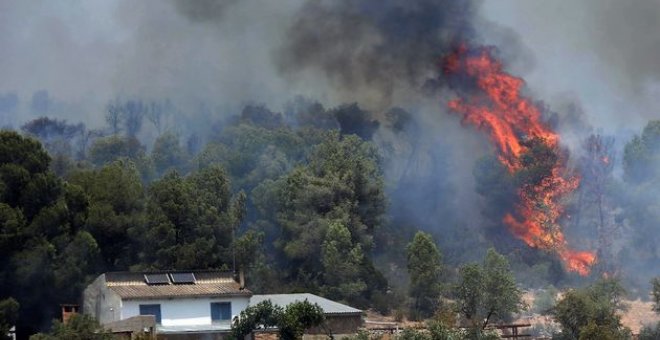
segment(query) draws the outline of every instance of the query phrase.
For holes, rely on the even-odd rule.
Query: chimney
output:
[[[245,277],[243,268],[240,268],[239,271],[239,285],[240,285],[239,289],[243,290],[245,287]]]
[[[61,312],[62,322],[66,324],[73,315],[78,313],[79,311],[79,305],[75,304],[62,304],[61,307]]]

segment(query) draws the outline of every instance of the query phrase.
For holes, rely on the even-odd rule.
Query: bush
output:
[[[638,339],[641,340],[655,340],[660,339],[660,322],[658,322],[655,326],[655,327],[650,326],[646,326],[641,329]]]

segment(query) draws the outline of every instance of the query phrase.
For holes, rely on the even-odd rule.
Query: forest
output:
[[[102,128],[89,129],[83,124],[42,116],[0,134],[1,221],[0,238],[0,317],[17,313],[16,320],[0,320],[4,327],[14,322],[25,335],[49,329],[61,303],[79,303],[82,290],[95,277],[106,271],[176,269],[208,269],[245,270],[250,290],[261,293],[306,291],[385,314],[395,313],[422,320],[447,310],[458,311],[467,320],[483,320],[487,308],[474,301],[493,301],[483,294],[499,292],[508,300],[496,302],[494,319],[503,319],[523,307],[519,292],[532,288],[585,286],[603,276],[620,279],[598,283],[603,296],[619,296],[624,285],[633,296],[648,297],[650,276],[630,276],[645,268],[651,269],[660,259],[658,233],[653,232],[660,214],[655,187],[660,188],[660,121],[651,121],[618,152],[611,137],[593,134],[584,139],[579,164],[583,182],[568,207],[582,239],[598,250],[598,260],[588,278],[568,273],[554,254],[527,247],[507,232],[501,217],[515,201],[515,187],[547,168],[547,152],[533,146],[526,157],[532,166],[510,176],[491,154],[482,156],[472,169],[477,192],[482,198],[483,226],[467,230],[459,213],[443,207],[455,189],[450,182],[432,184],[439,176],[425,177],[413,173],[396,176],[389,169],[398,156],[391,143],[416,145],[415,123],[409,112],[395,107],[381,121],[354,103],[327,109],[313,100],[298,97],[290,102],[283,113],[272,111],[263,105],[248,104],[239,113],[211,123],[207,135],[185,134],[163,123],[177,113],[168,103],[116,100],[108,104]],[[378,130],[387,130],[396,137],[387,142],[374,138]],[[404,205],[422,203],[413,211],[429,215],[415,218]],[[622,176],[614,176],[614,162],[622,163]],[[468,305],[443,304],[443,296]]]

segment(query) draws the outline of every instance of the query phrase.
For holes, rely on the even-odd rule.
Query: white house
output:
[[[102,274],[84,290],[83,313],[94,316],[102,325],[115,325],[119,321],[142,315],[151,315],[155,317],[156,329],[159,334],[202,333],[222,332],[230,329],[232,319],[247,307],[252,293],[235,280],[233,273],[218,271],[196,271],[192,272],[147,272],[140,273],[122,272],[113,272]]]

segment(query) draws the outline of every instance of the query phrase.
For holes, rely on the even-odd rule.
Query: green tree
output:
[[[284,312],[279,319],[278,326],[281,339],[286,340],[295,340],[302,339],[305,330],[321,325],[325,319],[322,308],[317,303],[313,304],[305,300],[303,301],[297,301],[290,304],[285,307]]]
[[[147,223],[140,229],[135,230],[135,238],[142,240],[139,265],[144,268],[168,268],[189,269],[229,267],[232,263],[232,231],[242,221],[244,208],[244,196],[240,193],[232,198],[230,190],[230,183],[221,167],[212,166],[183,178],[177,172],[171,172],[152,184],[149,190],[147,209]]]
[[[89,159],[95,166],[101,166],[112,162],[121,158],[126,158],[136,160],[145,157],[145,148],[135,137],[122,137],[117,135],[113,135],[108,137],[104,137],[96,139],[90,148],[89,153]]]
[[[624,170],[624,177],[628,183],[640,184],[659,177],[660,173],[658,171],[657,165],[660,160],[660,120],[655,120],[648,123],[639,136],[635,136],[624,148],[624,156],[623,160]]]
[[[639,336],[639,340],[651,340],[660,339],[660,321],[654,326],[646,326],[641,329]],[[660,277],[657,277],[651,280],[652,288],[651,294],[654,303],[653,308],[655,312],[660,314]]]
[[[275,244],[283,252],[284,258],[291,263],[286,274],[290,280],[301,282],[303,286],[313,290],[319,283],[318,273],[323,273],[322,257],[319,253],[330,225],[339,220],[348,229],[353,247],[360,246],[365,257],[359,270],[363,280],[369,287],[362,296],[363,302],[353,300],[352,303],[366,304],[368,296],[374,289],[382,289],[385,285],[381,275],[374,269],[369,254],[372,249],[374,231],[380,226],[385,205],[382,177],[379,166],[379,157],[374,147],[355,136],[341,136],[336,132],[326,133],[323,143],[315,146],[309,157],[308,165],[298,167],[271,187],[278,191],[274,195],[277,199],[276,216],[281,232]]]
[[[650,326],[643,327],[640,331],[640,333],[638,337],[638,340],[655,340],[660,339],[660,322],[658,322],[654,327]]]
[[[154,143],[153,149],[151,155],[157,176],[160,176],[168,171],[174,169],[181,173],[186,173],[189,167],[188,166],[189,156],[181,146],[179,136],[173,132],[166,132],[158,137]]]
[[[306,300],[293,302],[284,308],[273,304],[269,299],[256,305],[248,307],[240,313],[240,317],[232,323],[232,336],[236,339],[242,339],[256,329],[267,329],[276,327],[279,331],[281,339],[288,340],[297,340],[301,339],[305,330],[320,325],[325,321],[323,311],[319,305],[310,303]]]
[[[125,270],[134,262],[135,244],[130,236],[131,230],[145,223],[145,195],[137,168],[131,161],[118,160],[108,164],[99,169],[74,172],[69,178],[69,182],[80,186],[89,200],[89,207],[86,222],[86,228],[100,245],[100,250],[106,270]]]
[[[81,193],[78,187],[64,183],[48,170],[50,159],[39,143],[29,138],[25,138],[14,132],[2,131],[0,135],[0,218],[2,222],[0,229],[0,242],[3,246],[0,252],[0,299],[14,298],[21,306],[16,324],[19,334],[28,334],[45,325],[55,313],[55,308],[46,306],[55,306],[70,297],[68,293],[58,294],[54,278],[56,260],[64,253],[84,224],[87,206],[85,197]]]
[[[324,272],[322,291],[331,299],[348,300],[354,299],[365,291],[367,286],[360,274],[360,269],[364,260],[364,254],[360,245],[352,243],[350,231],[340,222],[335,222],[330,225],[323,242],[321,255]]]
[[[555,319],[560,323],[562,332],[556,335],[556,339],[626,339],[630,337],[630,330],[622,326],[620,317],[616,312],[621,308],[620,299],[624,292],[618,281],[609,279],[601,281],[589,287],[566,292],[554,308]]]
[[[652,279],[651,283],[652,285],[652,292],[651,292],[654,304],[654,310],[658,313],[660,313],[660,277],[655,277],[657,278]]]
[[[640,267],[654,268],[660,260],[660,248],[656,246],[660,241],[660,235],[657,231],[657,222],[660,218],[660,200],[656,192],[660,191],[660,119],[648,123],[640,135],[635,137],[625,145],[623,159],[624,179],[628,185],[621,188],[614,197],[624,210],[618,217],[622,224],[630,226],[630,240],[624,244],[621,254],[621,261],[625,263],[634,262]],[[647,280],[651,278],[642,276],[640,286]]]
[[[29,338],[32,340],[110,340],[115,339],[115,337],[102,328],[96,320],[90,316],[81,314],[75,314],[65,323],[55,320],[51,331],[47,334],[41,333],[34,335]]]
[[[442,257],[431,235],[420,231],[418,231],[411,242],[407,245],[407,265],[410,278],[409,294],[413,301],[412,306],[413,314],[424,318],[429,317],[434,313],[438,305],[441,291],[440,282],[440,277],[442,269]]]
[[[19,308],[19,304],[15,299],[11,298],[0,300],[0,340],[9,340],[9,337],[6,336],[11,328],[16,325]]]
[[[459,312],[470,322],[472,330],[478,335],[493,320],[506,320],[511,314],[521,311],[525,306],[522,300],[522,292],[517,286],[512,272],[505,257],[492,249],[489,249],[482,265],[474,263],[462,266],[459,270],[459,282],[454,289],[454,294],[457,300]]]

